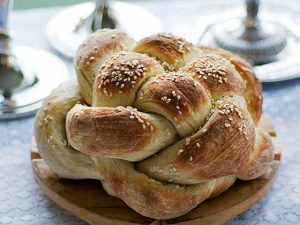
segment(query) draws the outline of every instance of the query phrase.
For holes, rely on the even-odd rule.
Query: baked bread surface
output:
[[[183,215],[208,198],[217,196],[226,190],[238,179],[249,180],[254,179],[266,173],[273,161],[274,148],[269,134],[257,125],[260,119],[262,108],[261,84],[257,79],[250,65],[243,60],[229,52],[220,49],[195,45],[173,35],[162,33],[147,37],[137,42],[121,31],[104,29],[96,32],[79,47],[75,59],[77,81],[66,81],[53,91],[43,104],[36,117],[35,126],[35,136],[38,149],[42,157],[53,171],[63,178],[78,179],[99,179],[107,193],[121,199],[130,207],[144,216],[159,219],[168,219]]]

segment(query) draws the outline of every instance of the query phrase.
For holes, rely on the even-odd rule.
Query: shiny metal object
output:
[[[8,98],[12,95],[14,91],[21,89],[34,82],[34,75],[23,70],[15,57],[12,52],[10,46],[10,37],[8,33],[8,16],[10,11],[12,7],[13,1],[9,0],[1,1],[0,8],[0,93],[7,98]]]
[[[80,18],[79,22],[77,24],[74,29],[74,32],[79,32],[81,28],[82,29],[90,29],[90,32],[94,32],[98,29],[105,28],[109,28],[113,29],[116,28],[117,23],[116,19],[113,14],[109,4],[108,5],[108,0],[97,0],[95,6],[95,7],[91,14],[84,18]]]
[[[26,69],[26,73],[30,73],[35,74],[34,82],[22,89],[15,92],[8,98],[0,95],[0,120],[3,120],[19,118],[31,115],[41,106],[42,100],[50,94],[52,90],[58,86],[62,81],[69,79],[69,72],[64,62],[54,55],[42,50],[26,47],[16,47],[12,49],[19,61],[24,65],[24,72]]]
[[[295,21],[295,17],[299,17],[299,15],[287,8],[273,4],[261,4],[259,14],[263,21],[278,25],[284,28],[284,33],[286,36],[287,43],[285,48],[277,55],[275,60],[271,62],[259,65],[254,65],[254,69],[262,82],[274,82],[283,81],[300,77],[300,25]],[[189,28],[190,32],[185,32],[185,36],[189,41],[196,42],[206,45],[216,45],[214,38],[213,28],[218,24],[225,24],[227,30],[237,30],[241,25],[241,18],[245,18],[245,7],[236,7],[221,5],[211,4],[211,6],[205,8],[205,10],[199,12],[193,23]]]
[[[95,2],[90,2],[79,4],[66,9],[59,13],[51,19],[47,26],[46,36],[49,42],[58,52],[70,58],[74,57],[77,49],[82,42],[94,31],[100,28],[108,27],[111,28],[117,27],[116,28],[125,32],[134,38],[138,40],[144,37],[163,30],[163,27],[161,22],[147,10],[134,4],[120,1],[111,1],[99,0]]]
[[[260,0],[246,0],[246,16],[242,19],[239,27],[233,30],[226,27],[226,22],[224,23],[216,24],[213,28],[213,34],[215,43],[220,47],[236,53],[249,60],[254,64],[259,64],[268,63],[276,60],[277,55],[286,47],[287,41],[286,35],[284,27],[277,23],[271,22],[264,22],[258,18],[258,12],[259,8]]]
[[[13,2],[9,0],[4,0],[0,2],[0,120],[2,120],[18,118],[32,114],[40,107],[42,99],[48,95],[53,88],[57,86],[60,82],[68,77],[68,71],[63,63],[53,55],[37,49],[21,47],[15,48],[11,46],[10,38],[7,25],[8,17],[10,11],[12,7]]]

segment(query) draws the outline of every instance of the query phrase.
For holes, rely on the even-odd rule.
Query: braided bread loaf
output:
[[[35,131],[37,146],[42,157],[53,171],[63,178],[80,179],[99,179],[108,193],[121,199],[129,206],[144,216],[159,219],[173,218],[185,214],[207,198],[216,196],[228,189],[237,179],[249,180],[257,178],[266,172],[273,160],[273,145],[267,132],[256,126],[260,118],[262,106],[261,91],[261,84],[256,78],[250,65],[233,54],[219,49],[193,45],[180,38],[167,34],[157,34],[142,40],[137,43],[124,33],[113,30],[100,30],[95,33],[79,47],[75,61],[78,85],[76,81],[68,81],[60,85],[45,101],[36,118]]]

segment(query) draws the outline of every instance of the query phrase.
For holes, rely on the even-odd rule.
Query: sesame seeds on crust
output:
[[[121,106],[119,106],[115,109],[122,111],[128,111],[130,113],[129,118],[131,120],[137,120],[141,125],[144,130],[148,130],[153,131],[154,129],[153,124],[149,121],[144,118],[143,117],[137,109],[129,106],[125,107]]]
[[[137,53],[129,52],[120,52],[113,56],[108,60],[104,63],[100,69],[96,82],[97,86],[95,87],[107,97],[111,97],[115,94],[121,94],[125,92],[128,92],[138,87],[139,83],[143,81],[151,71],[153,66],[158,66],[157,62],[148,56]]]

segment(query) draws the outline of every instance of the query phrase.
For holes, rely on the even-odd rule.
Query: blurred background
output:
[[[39,8],[46,7],[61,6],[65,6],[72,5],[78,3],[88,2],[88,0],[41,0],[15,0],[14,7],[14,9],[24,9]],[[131,0],[134,1],[136,0]]]

